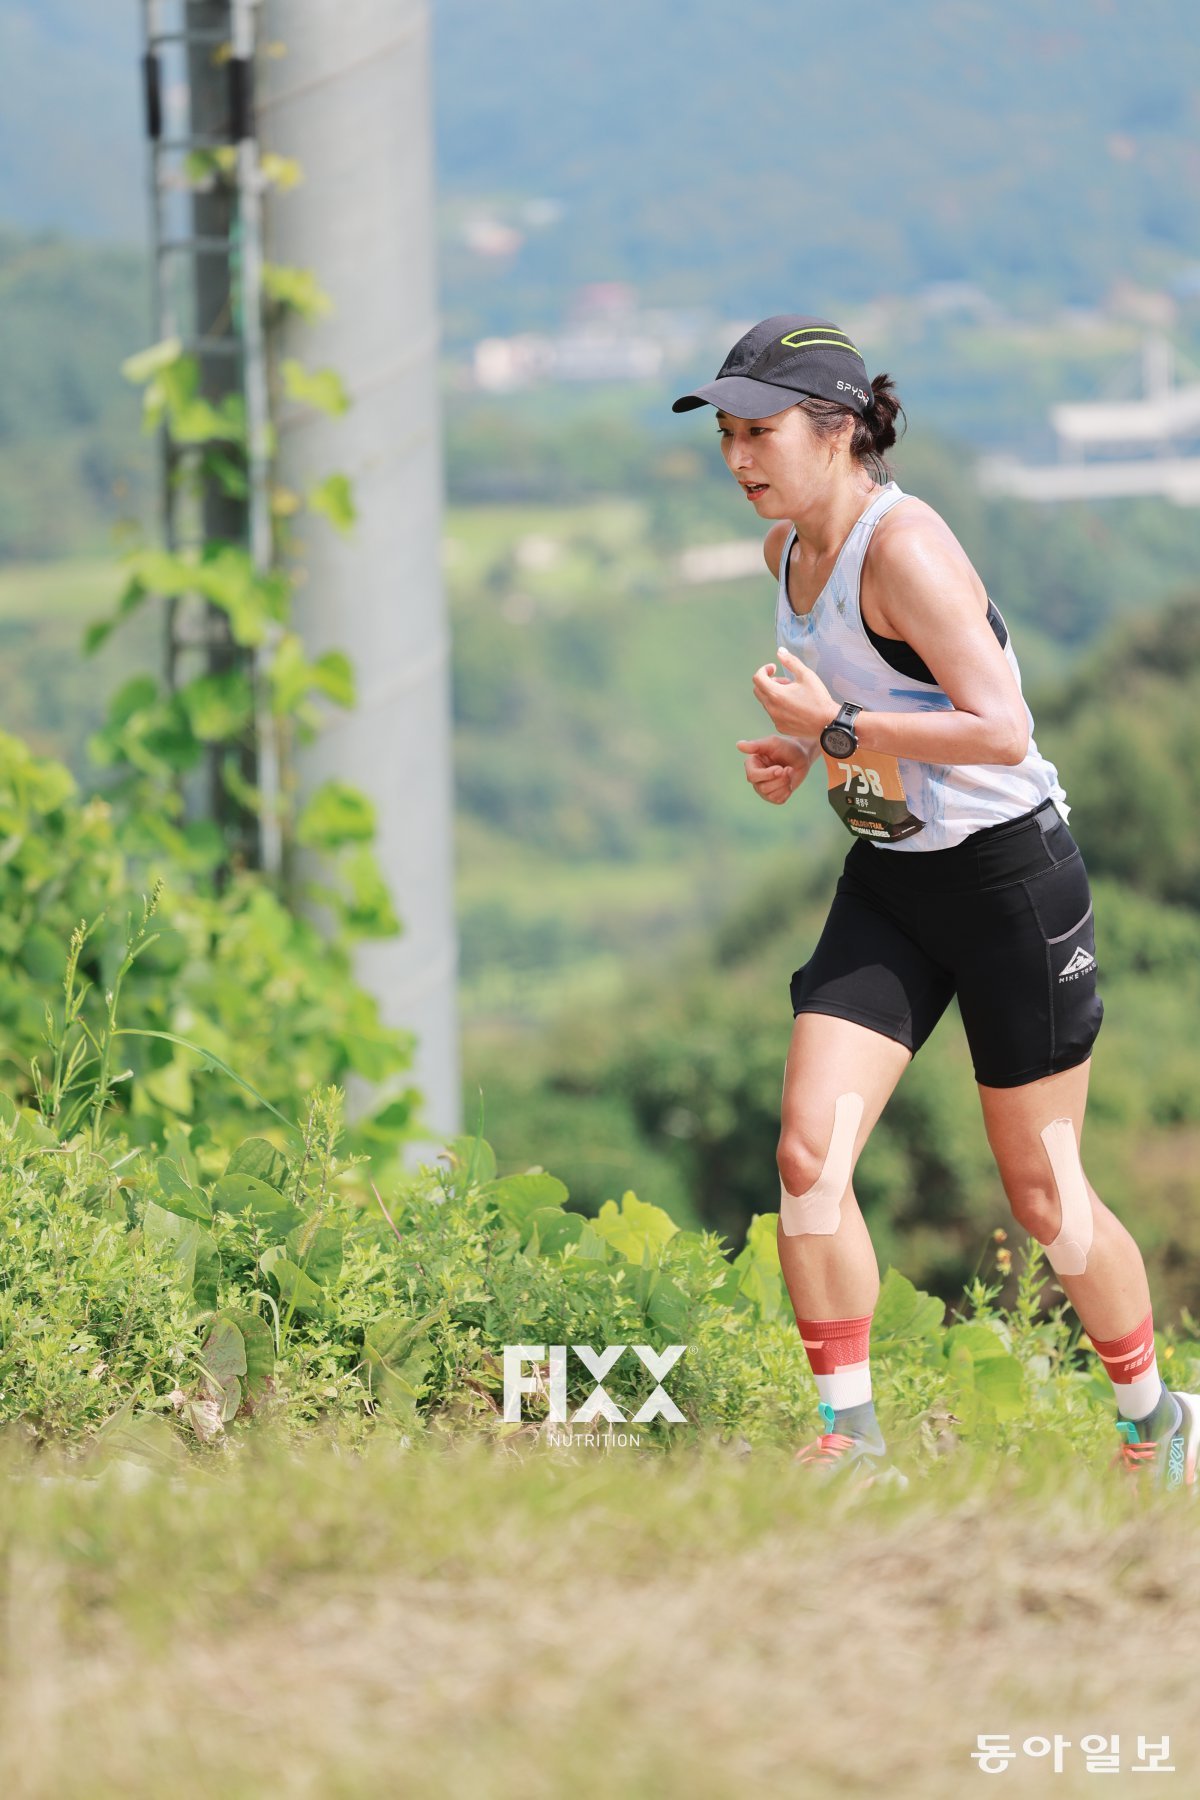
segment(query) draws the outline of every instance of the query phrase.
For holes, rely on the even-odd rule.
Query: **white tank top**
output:
[[[796,528],[789,533],[780,562],[776,621],[777,643],[789,649],[819,676],[837,702],[852,701],[866,709],[894,713],[953,710],[953,702],[927,671],[925,680],[894,667],[871,639],[860,613],[860,584],[862,564],[875,524],[906,495],[893,480],[882,486],[851,529],[826,584],[808,614],[796,615],[787,595],[787,566]],[[937,764],[898,757],[898,768],[911,811],[925,827],[893,842],[871,840],[875,849],[911,853],[952,847],[977,830],[1023,815],[1050,797],[1065,821],[1070,811],[1054,765],[1039,753],[1033,738],[1033,718],[1026,703],[1029,739],[1026,755],[1019,765]],[[1020,690],[1022,679],[1006,626],[990,600],[988,617]],[[909,667],[925,667],[910,646],[894,654]],[[899,640],[883,640],[888,648]],[[817,775],[823,766],[818,754]]]

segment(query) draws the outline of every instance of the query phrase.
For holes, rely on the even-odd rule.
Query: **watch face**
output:
[[[821,744],[829,754],[835,756],[846,756],[856,747],[857,739],[844,727],[838,726],[829,726],[821,735]]]

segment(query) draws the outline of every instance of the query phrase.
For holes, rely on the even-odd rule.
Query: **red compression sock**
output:
[[[872,1313],[860,1317],[836,1320],[796,1320],[821,1399],[827,1402],[838,1412],[871,1400],[871,1381],[869,1361],[869,1339]]]

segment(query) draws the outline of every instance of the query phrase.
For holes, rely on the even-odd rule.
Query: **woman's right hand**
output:
[[[736,748],[746,756],[745,770],[747,779],[761,798],[773,804],[780,805],[787,801],[804,780],[820,748],[814,743],[811,747],[779,734],[756,740],[738,740]]]

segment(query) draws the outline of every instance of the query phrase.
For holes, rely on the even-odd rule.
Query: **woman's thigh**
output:
[[[867,1139],[913,1053],[894,1038],[850,1020],[815,1012],[802,1012],[795,1017],[784,1075],[779,1160],[784,1186],[793,1194],[805,1192],[818,1178],[833,1145],[842,1100],[841,1131],[853,1131],[848,1160],[850,1174]]]

